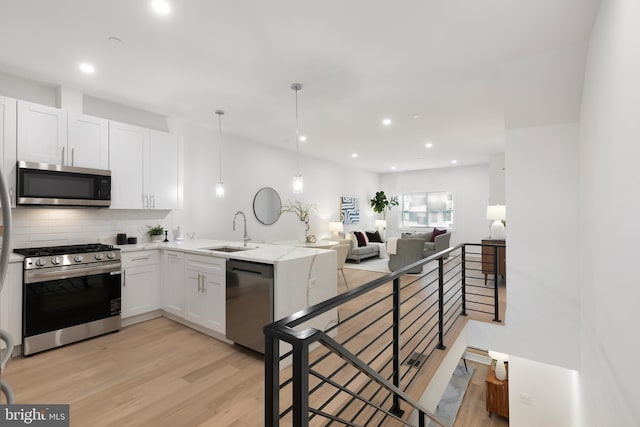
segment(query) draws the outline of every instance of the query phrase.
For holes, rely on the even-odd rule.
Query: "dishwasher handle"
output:
[[[256,276],[267,279],[273,279],[273,265],[269,264],[265,264],[245,261],[233,260],[229,260],[227,263],[227,273],[244,274],[249,275]]]

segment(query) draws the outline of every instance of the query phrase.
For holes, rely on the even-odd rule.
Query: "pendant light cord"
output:
[[[222,183],[222,141],[221,122],[221,117],[224,113],[223,111],[219,110],[215,112],[218,116],[219,122],[219,182]]]
[[[298,94],[299,88],[295,88],[295,101],[296,123],[296,174],[299,175],[299,126],[298,105]]]

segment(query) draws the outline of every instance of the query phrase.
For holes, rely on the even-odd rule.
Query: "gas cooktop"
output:
[[[99,243],[70,245],[46,247],[32,248],[14,249],[14,252],[27,257],[36,257],[60,255],[71,254],[97,252],[117,250],[112,245],[108,245]]]

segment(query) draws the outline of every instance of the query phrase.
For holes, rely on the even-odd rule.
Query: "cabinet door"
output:
[[[143,167],[145,151],[149,133],[148,129],[115,122],[109,122],[109,162],[112,173],[112,194],[111,208],[120,209],[140,209],[145,207],[144,192],[144,171]]]
[[[0,294],[0,329],[9,333],[12,337],[15,345],[20,345],[22,342],[22,281],[23,267],[22,263],[11,263],[9,264],[4,286]],[[0,348],[4,348],[4,344],[0,342]]]
[[[184,260],[184,254],[176,251],[165,251],[163,258],[163,276],[162,280],[163,288],[163,302],[162,306],[165,311],[180,317],[185,317],[185,283]]]
[[[109,129],[107,120],[86,115],[69,112],[68,117],[67,163],[72,166],[100,169],[109,169]]]
[[[202,326],[206,326],[206,322],[207,302],[204,294],[202,291],[203,275],[204,274],[196,270],[187,269],[185,272],[185,291],[186,289],[185,319]]]
[[[18,101],[17,128],[17,154],[18,160],[54,164],[65,164],[67,137],[67,114],[63,110],[22,101]]]
[[[202,292],[207,305],[207,309],[204,315],[204,326],[224,335],[226,333],[225,324],[226,319],[225,312],[226,303],[225,292],[225,282],[224,277],[211,274],[203,274]]]
[[[3,175],[10,194],[11,202],[11,206],[15,208],[16,160],[17,162],[16,139],[16,132],[17,128],[16,117],[16,99],[0,96],[0,163]]]
[[[157,209],[177,209],[182,208],[182,142],[176,135],[160,131],[150,130],[147,158],[147,163],[145,181],[145,191],[150,197],[150,208]]]
[[[158,256],[156,251],[142,251],[123,254],[122,295],[122,317],[124,318],[152,311],[159,308],[160,297],[159,296],[160,290],[158,268]]]

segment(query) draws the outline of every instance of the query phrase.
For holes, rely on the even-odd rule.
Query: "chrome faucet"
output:
[[[244,232],[243,241],[244,239],[244,244],[245,248],[247,246],[247,242],[251,240],[247,232],[246,219],[246,218],[245,214],[241,211],[237,211],[234,215],[233,222],[233,228],[234,232],[236,229],[236,219],[239,214],[243,217]]]

